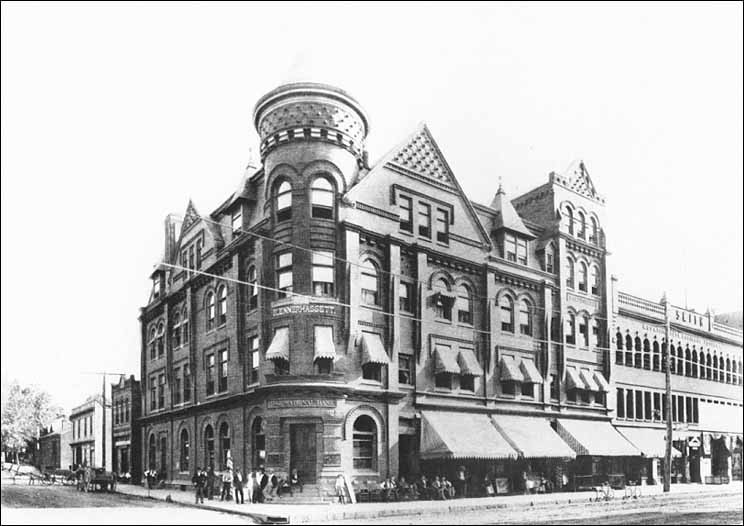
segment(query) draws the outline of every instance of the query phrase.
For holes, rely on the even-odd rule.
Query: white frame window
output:
[[[313,292],[314,296],[331,297],[335,295],[334,265],[335,259],[335,253],[331,251],[312,251],[312,276]]]

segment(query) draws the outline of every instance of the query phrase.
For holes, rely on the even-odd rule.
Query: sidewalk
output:
[[[596,505],[588,500],[594,497],[594,492],[578,492],[458,499],[443,501],[413,501],[385,503],[294,505],[278,503],[266,504],[236,504],[232,501],[206,500],[204,504],[194,505],[194,491],[166,490],[150,490],[151,498],[165,500],[169,494],[173,502],[216,511],[240,514],[252,518],[258,522],[318,523],[327,521],[399,516],[423,513],[432,514],[494,509],[521,509],[533,507],[557,507],[569,505]],[[692,494],[742,494],[743,487],[741,482],[733,482],[727,485],[673,484],[669,494],[664,494],[661,485],[642,487],[642,499],[652,498],[672,499]],[[118,492],[147,497],[148,491],[143,487],[120,484],[116,487]],[[623,491],[616,491],[615,502],[622,503]]]

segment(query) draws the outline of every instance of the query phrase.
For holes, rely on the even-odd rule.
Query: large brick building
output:
[[[469,201],[427,127],[422,125],[370,167],[365,144],[370,121],[358,102],[345,92],[325,84],[299,83],[280,86],[257,101],[253,119],[260,136],[261,165],[249,166],[236,191],[212,213],[202,216],[190,201],[178,231],[172,216],[165,220],[164,259],[152,274],[153,294],[141,313],[142,442],[143,466],[157,469],[171,482],[189,481],[196,466],[224,467],[228,454],[244,470],[260,464],[282,472],[297,467],[307,482],[329,482],[341,471],[356,479],[447,470],[467,461],[472,472],[488,469],[507,479],[522,471],[589,476],[642,470],[642,447],[617,430],[616,393],[642,378],[644,389],[655,390],[664,376],[646,367],[616,363],[616,334],[653,338],[643,324],[658,323],[658,306],[640,312],[610,277],[605,244],[605,204],[582,162],[565,175],[550,174],[544,185],[510,200],[500,187],[488,205]],[[696,378],[677,388],[681,394],[694,390],[741,409],[741,332],[713,324],[699,338],[714,339],[736,368],[726,385]],[[632,424],[657,427],[652,417]]]

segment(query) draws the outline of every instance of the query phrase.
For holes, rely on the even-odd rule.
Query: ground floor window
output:
[[[377,445],[377,434],[376,425],[374,421],[370,416],[362,415],[355,420],[353,428],[353,467],[356,469],[364,469],[377,470],[377,465],[376,453]]]

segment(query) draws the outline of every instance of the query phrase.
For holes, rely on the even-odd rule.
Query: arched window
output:
[[[633,342],[632,337],[628,334],[626,334],[625,341],[625,366],[633,366]]]
[[[584,262],[580,262],[579,269],[579,282],[578,287],[579,291],[583,292],[587,292],[587,266]]]
[[[660,371],[660,347],[658,341],[654,340],[652,345],[653,355],[653,362],[652,366],[654,371]]]
[[[377,429],[374,421],[369,415],[363,415],[358,417],[354,423],[353,430],[353,469],[360,469],[377,470]]]
[[[163,321],[158,324],[157,335],[157,349],[158,357],[163,356],[164,352],[164,336],[165,330]]]
[[[586,238],[586,220],[585,216],[583,212],[579,211],[578,214],[578,220],[579,224],[578,229],[579,227],[578,236],[579,238],[584,239]]]
[[[434,297],[435,317],[451,321],[452,317],[452,304],[450,294],[450,287],[448,283],[445,279],[441,278],[434,283],[433,289],[437,292]]]
[[[285,180],[278,185],[276,192],[276,218],[277,222],[289,220],[292,218],[292,188],[289,182]]]
[[[685,374],[684,365],[685,359],[684,361],[684,356],[683,351],[681,345],[677,345],[677,374],[681,376]]]
[[[726,358],[726,368],[725,383],[731,383],[731,362],[729,358]]]
[[[719,367],[718,378],[720,383],[725,383],[725,366],[724,357],[720,355],[718,363]]]
[[[467,285],[461,284],[458,288],[457,304],[458,316],[458,323],[473,324],[472,302],[471,292]]]
[[[181,328],[182,339],[182,343],[185,345],[189,343],[190,336],[189,329],[189,319],[188,310],[184,308],[182,315]]]
[[[590,344],[589,339],[589,324],[590,322],[588,314],[580,317],[579,324],[579,331],[581,335],[582,339],[581,343],[584,348],[588,348]]]
[[[567,287],[573,289],[574,287],[574,274],[575,276],[574,268],[574,264],[573,260],[569,258],[566,265],[566,283]]]
[[[640,337],[635,337],[635,345],[634,366],[637,368],[642,368],[642,343]]]
[[[566,328],[565,335],[567,344],[574,345],[576,344],[576,324],[575,315],[572,313],[568,313],[566,320]]]
[[[685,353],[685,376],[689,377],[692,376],[692,361],[691,352],[689,348],[686,348]]]
[[[156,345],[157,345],[156,338],[156,328],[152,327],[150,331],[149,343],[150,349],[150,359],[152,360],[156,358],[156,352],[157,354]]]
[[[247,273],[248,287],[248,310],[255,310],[258,305],[258,294],[257,277],[256,266],[250,266]]]
[[[335,195],[333,187],[329,180],[323,177],[319,177],[313,180],[311,188],[312,218],[333,219]]]
[[[599,244],[598,229],[598,224],[595,218],[591,216],[591,232],[590,236],[589,241],[595,244]]]
[[[214,293],[211,291],[207,293],[205,301],[206,308],[207,314],[207,319],[206,328],[208,331],[213,329],[215,326],[215,298]]]
[[[218,325],[221,326],[226,324],[227,312],[227,287],[223,285],[219,288],[218,293],[219,300],[218,315]]]
[[[712,373],[712,377],[713,381],[718,381],[719,379],[719,366],[717,354],[714,351],[713,358]]]
[[[173,349],[180,347],[181,343],[180,312],[176,311],[173,319],[171,344]]]
[[[706,355],[705,361],[706,367],[705,376],[707,380],[711,380],[712,378],[712,360],[711,355],[709,349]]]
[[[643,339],[643,368],[647,370],[651,370],[651,352],[650,343],[648,339]]]
[[[190,457],[189,450],[190,446],[189,439],[189,435],[187,429],[182,429],[180,436],[180,471],[185,472],[189,471],[189,461]]]
[[[519,316],[520,330],[520,334],[531,336],[532,334],[532,308],[530,304],[527,300],[522,300],[519,305],[520,307]]]
[[[574,233],[574,216],[572,208],[568,207],[567,210],[568,230],[569,234],[573,235]]]
[[[692,372],[692,377],[697,378],[698,376],[698,356],[697,352],[693,347],[692,354],[692,366],[691,364]]]
[[[377,264],[372,260],[368,258],[362,262],[361,273],[361,282],[362,302],[370,305],[380,305],[379,284],[379,270]]]
[[[742,363],[740,360],[738,363],[738,384],[741,385],[742,385]]]
[[[214,467],[215,453],[214,435],[214,431],[211,425],[207,425],[205,429],[204,436],[205,458],[205,463],[207,468]]]
[[[227,460],[230,455],[231,444],[228,424],[225,422],[223,422],[220,427],[219,432],[219,443],[220,451],[221,469],[226,469],[227,465]]]
[[[156,442],[155,435],[151,434],[149,438],[148,445],[148,470],[156,470]]]
[[[554,251],[552,245],[548,245],[545,250],[545,268],[546,272],[554,273],[555,256]]]
[[[266,456],[265,437],[263,426],[263,419],[260,417],[256,417],[252,426],[252,455],[253,467],[254,469],[263,464],[264,464]]]
[[[599,270],[596,265],[592,265],[591,272],[591,293],[594,295],[600,295],[600,283]]]
[[[511,300],[507,295],[503,295],[499,301],[501,321],[501,330],[504,332],[514,332],[513,304]]]
[[[622,334],[618,331],[615,336],[616,344],[616,364],[622,365],[624,361],[623,344],[623,339]]]

